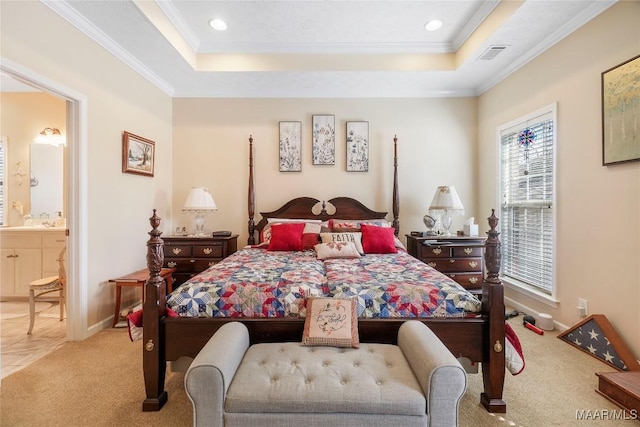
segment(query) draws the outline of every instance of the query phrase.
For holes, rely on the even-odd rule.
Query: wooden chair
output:
[[[30,335],[33,329],[35,318],[35,303],[38,301],[58,301],[60,309],[60,322],[64,319],[65,290],[66,280],[65,259],[66,245],[60,252],[57,260],[59,264],[58,276],[52,276],[40,279],[30,282],[29,287],[29,300],[30,322],[28,333]],[[46,295],[53,292],[59,292],[59,296],[55,297]]]

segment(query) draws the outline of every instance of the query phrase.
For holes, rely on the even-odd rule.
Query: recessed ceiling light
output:
[[[215,18],[217,19],[212,19],[209,21],[209,25],[214,29],[219,31],[223,31],[227,29],[227,24],[221,19],[219,19]]]
[[[431,20],[426,23],[425,28],[428,31],[435,31],[441,28],[443,24],[444,23],[440,20],[437,19]]]

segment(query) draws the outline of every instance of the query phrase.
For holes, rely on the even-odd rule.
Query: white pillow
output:
[[[363,256],[364,252],[362,245],[362,232],[341,232],[339,233],[320,233],[322,243],[341,242],[353,242],[358,252]]]
[[[353,242],[330,242],[328,243],[323,243],[317,244],[314,248],[317,254],[317,258],[322,260],[331,259],[361,258],[361,256]]]

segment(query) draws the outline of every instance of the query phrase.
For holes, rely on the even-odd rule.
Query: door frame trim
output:
[[[66,174],[67,214],[67,287],[66,291],[67,333],[67,340],[72,341],[83,340],[89,336],[88,325],[88,298],[86,285],[88,281],[87,261],[88,247],[88,219],[87,186],[88,176],[87,157],[88,135],[88,100],[87,96],[30,69],[0,56],[0,70],[15,79],[42,91],[66,100],[67,110],[66,124],[67,134],[66,156],[67,156]]]

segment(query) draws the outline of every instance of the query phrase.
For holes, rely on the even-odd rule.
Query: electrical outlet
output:
[[[580,317],[587,317],[588,315],[588,300],[581,298],[579,298],[577,307],[578,313]]]

